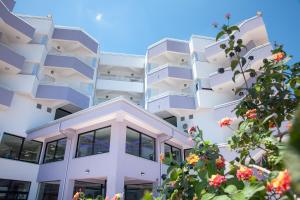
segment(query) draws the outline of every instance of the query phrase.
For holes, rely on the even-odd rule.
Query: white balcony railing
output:
[[[53,78],[54,77],[47,76],[40,80],[40,84],[44,85],[48,85],[61,86],[68,87],[73,89],[86,96],[91,96],[92,94],[92,90],[93,88],[89,85],[80,85],[80,86],[65,82],[58,81]]]
[[[98,78],[105,80],[114,80],[119,81],[134,82],[144,82],[144,78],[140,77],[126,76],[109,75],[104,74],[100,74],[100,77]]]
[[[191,67],[192,66],[185,64],[186,65],[181,65],[175,64],[167,63],[163,65],[155,65],[153,64],[149,65],[148,70],[148,74],[152,74],[153,73],[161,70],[167,67],[173,66],[171,67],[185,68],[190,69]]]
[[[165,91],[167,92],[153,94],[149,96],[148,101],[149,102],[162,98],[168,96],[176,95],[177,96],[184,96],[193,97],[193,94],[191,92],[179,91]]]

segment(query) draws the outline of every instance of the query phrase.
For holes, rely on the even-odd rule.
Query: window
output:
[[[48,107],[47,108],[47,112],[50,113],[52,112],[52,109]]]
[[[183,121],[185,120],[185,117],[182,117],[180,118],[182,122]]]
[[[55,118],[55,120],[66,116],[72,114],[72,113],[61,108],[57,108],[59,109],[56,109],[54,120]]]
[[[42,105],[41,104],[37,104],[36,107],[36,108],[41,109],[42,107]]]
[[[37,199],[40,200],[54,200],[58,199],[59,187],[60,186],[59,182],[41,182],[39,186],[39,190]]]
[[[92,131],[85,133],[79,135],[78,137],[77,150],[76,157],[80,157],[98,154],[109,152],[110,142],[111,127],[109,126],[110,127],[106,127]]]
[[[128,127],[127,126],[126,141],[126,153],[144,158],[146,159],[155,161],[155,139],[151,137],[141,133],[135,130]]]
[[[174,160],[178,162],[181,162],[182,160],[181,154],[181,150],[178,148],[171,145],[165,143],[164,145],[165,157],[169,157],[168,158],[172,157],[173,159]]]
[[[42,143],[37,141],[26,141],[23,137],[12,135],[13,134],[4,133],[0,144],[0,157],[5,158],[16,160],[19,160],[34,163],[38,163],[39,161],[41,149],[42,147]]]
[[[189,119],[193,119],[193,114],[191,114],[190,116],[189,114]]]
[[[193,149],[184,149],[184,155],[185,159],[188,157],[192,150]]]
[[[0,199],[14,199],[27,200],[29,191],[30,189],[30,182],[14,180],[0,179]]]
[[[64,157],[66,145],[67,140],[68,139],[65,138],[61,139],[49,142],[46,144],[46,148],[44,158],[44,163],[46,163],[58,161],[64,160]]]

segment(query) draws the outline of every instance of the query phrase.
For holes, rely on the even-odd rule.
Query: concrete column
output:
[[[126,147],[126,125],[122,116],[121,114],[112,124],[111,130],[110,147],[110,152],[112,160],[110,164],[111,164],[112,167],[107,177],[107,187],[106,196],[112,198],[115,194],[120,193],[124,194],[124,183],[123,166],[124,164],[123,159],[125,155]]]
[[[60,181],[59,193],[58,198],[60,200],[71,200],[73,197],[74,183],[76,182],[73,180],[69,180],[71,179],[65,181]]]
[[[124,176],[118,175],[119,174],[112,175],[111,173],[111,175],[107,177],[107,188],[106,195],[110,200],[115,194],[119,193],[123,195],[121,196],[124,196]]]

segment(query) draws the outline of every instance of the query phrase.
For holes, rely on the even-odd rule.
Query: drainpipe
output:
[[[65,175],[63,180],[64,182],[62,190],[62,200],[64,199],[65,190],[66,180],[67,182],[67,177],[69,169],[69,165],[72,154],[71,153],[72,146],[73,142],[71,138],[70,143],[68,155],[68,158],[66,168]],[[63,122],[60,122],[59,127],[59,133],[60,133],[65,136],[67,137],[67,141],[68,140],[68,136],[61,130],[61,123]]]
[[[161,147],[162,143],[163,143],[173,138],[174,136],[174,129],[172,129],[172,135],[168,138],[164,140],[159,143],[159,151],[161,154]],[[160,186],[162,183],[161,181],[162,177],[161,179],[162,173],[162,162],[160,162],[160,176],[159,180]]]

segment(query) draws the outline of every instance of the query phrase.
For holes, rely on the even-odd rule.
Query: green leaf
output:
[[[246,58],[242,57],[241,58],[241,62],[243,67],[245,65],[247,61]]]
[[[260,191],[264,190],[266,188],[262,185],[249,185],[251,186],[246,186],[242,191],[242,192],[245,197],[245,198],[249,199],[250,198],[255,194]]]
[[[175,181],[177,179],[178,175],[178,174],[176,169],[172,170],[172,171],[170,175],[170,179],[171,181]]]
[[[230,198],[226,195],[222,195],[220,196],[216,196],[212,199],[215,200],[230,200]]]
[[[237,192],[237,187],[234,185],[229,185],[225,188],[224,192],[228,193],[229,194],[233,194]]]
[[[240,74],[240,71],[238,70],[237,69],[234,73],[233,77],[232,78],[233,82],[235,82],[236,75]]]
[[[232,60],[231,63],[231,70],[234,71],[239,62],[238,60]]]
[[[211,193],[207,193],[203,195],[201,199],[202,200],[209,200],[213,198],[214,196],[215,198],[215,194]]]
[[[243,193],[241,192],[237,193],[236,193],[230,196],[232,200],[246,200],[246,199]]]
[[[216,37],[216,41],[218,41],[225,33],[226,32],[222,31],[218,33]]]
[[[239,27],[237,26],[231,26],[229,29],[229,30],[234,31],[240,31]]]

